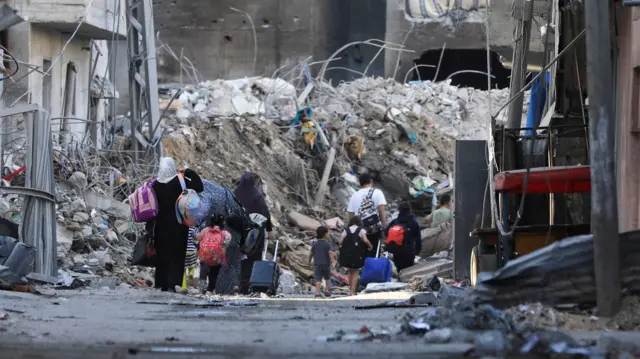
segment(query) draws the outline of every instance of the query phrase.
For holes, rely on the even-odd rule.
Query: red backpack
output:
[[[404,242],[405,234],[405,229],[403,225],[398,224],[391,227],[388,232],[387,238],[385,244],[388,245],[391,243],[396,243],[397,246],[403,246]]]
[[[200,243],[200,247],[198,253],[201,262],[211,266],[226,265],[226,256],[224,248],[224,233],[218,226],[212,228],[210,227],[206,228],[204,235]]]

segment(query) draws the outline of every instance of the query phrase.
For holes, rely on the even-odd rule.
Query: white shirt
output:
[[[351,197],[347,211],[358,215],[359,210],[361,205],[363,201],[367,196],[372,188],[363,188],[359,190]],[[387,205],[386,199],[384,195],[381,190],[373,189],[372,200],[375,204],[376,208],[381,205]]]

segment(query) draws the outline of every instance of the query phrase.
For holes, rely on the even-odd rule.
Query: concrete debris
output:
[[[193,168],[204,178],[232,189],[244,172],[251,171],[260,174],[263,179],[265,196],[281,243],[280,259],[287,280],[281,286],[281,292],[296,292],[313,278],[313,269],[308,263],[311,234],[323,222],[331,228],[334,244],[346,220],[345,210],[351,196],[359,187],[357,175],[367,172],[373,174],[377,184],[384,192],[392,212],[399,201],[410,199],[417,214],[423,216],[429,213],[433,196],[422,188],[428,183],[435,187],[446,183],[452,175],[454,139],[485,138],[489,116],[487,104],[490,95],[496,108],[507,101],[508,90],[479,91],[451,86],[449,82],[433,83],[429,81],[401,84],[392,80],[365,78],[333,86],[320,80],[305,88],[279,78],[252,77],[233,80],[215,80],[179,87],[173,85],[160,87],[160,106],[166,113],[156,134],[161,142],[164,154],[175,158],[177,166]],[[117,117],[113,123],[111,149],[95,159],[55,155],[56,177],[60,190],[57,196],[58,224],[58,260],[61,271],[118,279],[118,283],[136,287],[153,286],[153,269],[133,267],[128,264],[131,250],[142,227],[131,223],[125,200],[130,193],[151,175],[148,169],[133,165],[122,152],[130,149],[131,126],[128,117]],[[336,154],[325,184],[322,179],[328,155],[333,149]],[[333,275],[335,285],[346,285],[343,268]],[[416,275],[445,275],[448,269],[443,267],[433,272],[417,272]],[[314,145],[310,147],[303,136],[313,133]],[[150,130],[145,123],[139,131],[150,138]],[[329,190],[318,198],[316,190],[326,186]],[[414,276],[401,273],[400,278],[404,283]],[[297,116],[301,108],[306,109],[304,119]]]
[[[132,287],[147,287],[153,285],[153,272],[151,268],[133,267],[129,265],[130,256],[137,233],[137,228],[129,223],[130,219],[128,211],[112,210],[110,206],[105,209],[93,208],[86,205],[76,190],[63,191],[58,191],[58,211],[57,246],[59,275],[58,282],[63,288],[72,289],[87,286],[114,289],[122,283]]]
[[[509,355],[525,355],[574,354],[589,355],[596,352],[594,348],[583,346],[570,336],[555,329],[546,329],[536,328],[530,325],[518,325],[514,317],[508,312],[504,312],[487,305],[476,306],[468,301],[462,301],[450,307],[436,307],[430,308],[417,315],[406,314],[401,320],[401,333],[410,336],[422,335],[424,341],[431,344],[456,343],[468,343],[473,345],[473,356],[482,357],[486,356],[497,357],[505,357]]]
[[[439,277],[449,276],[453,268],[453,261],[449,259],[444,259],[435,259],[424,262],[402,270],[399,274],[399,278],[401,281],[408,282],[415,277],[423,278],[426,276],[441,276]]]
[[[314,231],[321,226],[321,223],[314,219],[304,215],[297,212],[291,211],[293,212],[289,212],[288,217],[292,224],[293,224],[299,228],[308,231]]]
[[[297,281],[294,273],[288,270],[281,270],[279,280],[279,284],[278,293],[287,294],[301,294],[301,286]]]

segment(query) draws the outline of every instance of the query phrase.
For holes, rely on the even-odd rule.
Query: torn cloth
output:
[[[313,149],[315,145],[318,134],[318,132],[313,121],[307,121],[303,123],[301,132],[303,135],[305,142]]]
[[[487,0],[405,0],[405,10],[407,17],[418,20],[430,18],[435,19],[442,17],[456,10],[472,11],[487,7]]]

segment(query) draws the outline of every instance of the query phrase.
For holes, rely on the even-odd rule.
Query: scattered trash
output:
[[[376,330],[366,327],[362,327],[359,331],[355,332],[350,332],[348,333],[342,330],[336,332],[335,334],[326,336],[321,336],[316,338],[316,341],[321,342],[327,342],[342,341],[349,342],[380,341],[386,341],[390,339],[391,335],[389,331],[385,330]]]
[[[0,312],[0,320],[5,320],[9,318],[9,313],[5,312]]]
[[[406,290],[408,286],[408,283],[394,282],[390,282],[386,283],[369,283],[366,287],[363,292],[366,293],[386,292],[391,291],[399,291]]]

